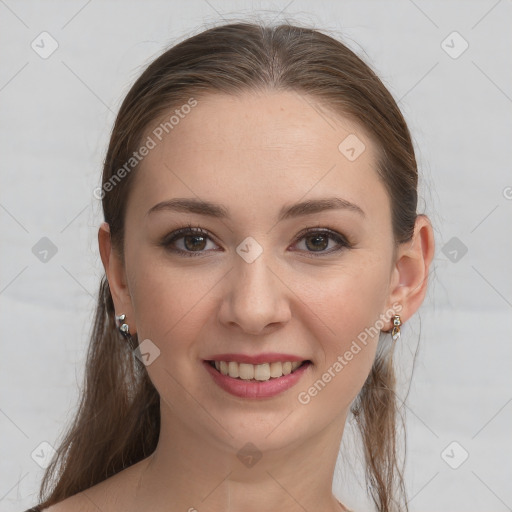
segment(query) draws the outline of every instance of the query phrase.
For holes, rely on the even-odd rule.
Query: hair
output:
[[[284,23],[274,26],[248,22],[235,22],[207,29],[171,47],[149,64],[132,86],[122,103],[113,127],[104,163],[102,203],[105,222],[109,223],[113,247],[123,257],[125,207],[136,167],[107,189],[108,184],[141,145],[148,130],[162,115],[194,98],[216,93],[234,95],[262,91],[292,91],[314,100],[334,113],[356,121],[374,141],[377,151],[376,170],[389,195],[395,247],[412,239],[417,215],[417,164],[408,127],[393,97],[369,66],[343,43],[317,30]],[[149,456],[156,448],[160,430],[160,398],[143,365],[138,364],[128,344],[120,342],[120,334],[116,327],[114,305],[105,274],[101,282],[78,408],[42,480],[39,495],[40,506],[44,508],[85,490]],[[351,407],[364,447],[365,476],[370,496],[380,512],[407,510],[402,464],[397,444],[398,435],[397,418],[402,418],[397,402],[391,350],[380,343],[371,371]]]

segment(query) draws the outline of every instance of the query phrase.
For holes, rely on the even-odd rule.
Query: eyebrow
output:
[[[300,216],[313,214],[328,210],[346,210],[355,212],[364,217],[366,216],[364,212],[359,206],[344,199],[336,197],[327,198],[303,201],[289,206],[284,206],[280,211],[278,218],[278,222]],[[198,214],[221,219],[226,219],[230,218],[229,210],[219,204],[194,198],[175,198],[158,203],[150,208],[146,214],[148,216],[159,211],[173,211]]]

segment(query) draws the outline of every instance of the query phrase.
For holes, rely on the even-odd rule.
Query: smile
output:
[[[257,399],[270,398],[280,394],[296,385],[297,383],[312,365],[312,361],[281,361],[263,362],[258,364],[242,363],[235,361],[221,361],[205,360],[203,364],[217,386],[234,396],[242,398]]]
[[[210,361],[210,364],[223,375],[244,380],[266,381],[284,376],[294,372],[298,368],[307,361],[300,362],[298,361],[290,362],[275,362],[259,364],[255,365],[246,363],[239,363],[235,361]]]

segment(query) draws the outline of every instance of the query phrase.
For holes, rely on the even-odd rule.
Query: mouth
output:
[[[250,399],[269,399],[281,394],[297,385],[304,375],[309,374],[309,369],[313,364],[310,360],[294,361],[285,361],[257,362],[260,364],[253,364],[235,361],[217,360],[203,360],[204,367],[210,375],[213,381],[219,388],[228,393],[239,398]]]
[[[223,375],[231,378],[246,381],[263,382],[280,378],[292,374],[300,368],[311,363],[309,360],[299,361],[280,361],[258,364],[240,363],[236,361],[217,361],[211,360],[205,362],[218,372]]]

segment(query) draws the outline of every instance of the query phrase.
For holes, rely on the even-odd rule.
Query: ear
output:
[[[134,323],[134,314],[131,299],[129,292],[124,265],[121,258],[117,252],[113,247],[111,241],[109,223],[103,222],[100,226],[98,233],[98,242],[101,259],[104,267],[115,308],[116,315],[125,314],[127,318],[126,322],[130,325],[130,331],[133,332]]]
[[[402,307],[400,314],[402,323],[411,318],[421,305],[426,295],[430,265],[433,259],[435,248],[434,236],[432,226],[427,216],[422,214],[417,216],[412,240],[402,244],[398,247],[396,261],[392,274],[388,308],[392,308],[392,304],[399,303]],[[393,328],[392,319],[389,323],[389,329]]]

